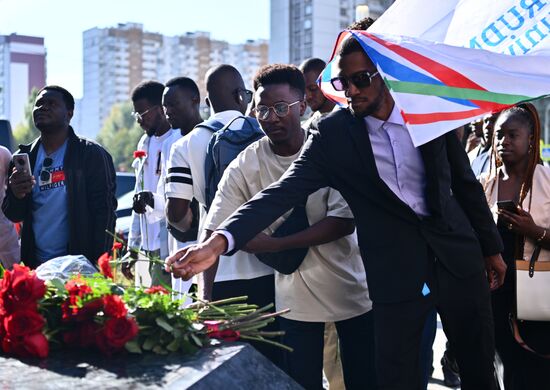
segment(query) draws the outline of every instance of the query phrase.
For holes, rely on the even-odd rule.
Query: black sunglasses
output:
[[[235,92],[237,95],[242,97],[243,101],[247,104],[249,104],[252,100],[253,96],[253,92],[249,90],[241,88],[237,88],[235,91]],[[241,92],[244,92],[242,95]]]
[[[362,88],[369,87],[372,81],[372,78],[379,74],[378,71],[371,73],[367,71],[363,71],[355,73],[348,78],[341,76],[330,79],[331,84],[336,91],[344,91],[348,89],[350,82],[358,88]]]
[[[43,182],[47,182],[50,180],[51,174],[47,169],[51,167],[53,163],[53,159],[49,157],[47,157],[43,160],[42,167],[40,173],[40,180]]]

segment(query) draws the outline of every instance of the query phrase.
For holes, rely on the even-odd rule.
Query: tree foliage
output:
[[[113,158],[114,163],[117,171],[130,171],[133,158],[133,153],[136,149],[139,140],[143,134],[143,130],[135,121],[131,115],[132,109],[132,104],[130,102],[116,104],[112,109],[97,137],[97,141],[106,148]]]
[[[13,134],[16,144],[17,145],[22,144],[26,144],[31,142],[35,139],[40,136],[39,130],[35,127],[32,114],[33,109],[35,100],[38,93],[38,89],[33,88],[30,95],[24,110],[24,118],[22,122],[16,125]]]

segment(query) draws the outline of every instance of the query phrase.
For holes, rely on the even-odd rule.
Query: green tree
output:
[[[16,144],[26,144],[31,142],[35,139],[40,136],[39,130],[35,127],[32,114],[33,109],[35,100],[38,93],[38,89],[33,88],[30,95],[27,103],[25,107],[24,112],[25,116],[22,122],[16,125],[13,134]]]
[[[131,102],[126,102],[114,105],[111,111],[97,137],[97,141],[106,148],[113,158],[114,164],[117,171],[130,171],[133,158],[133,153],[136,149],[137,144],[144,132],[131,115],[133,108]]]

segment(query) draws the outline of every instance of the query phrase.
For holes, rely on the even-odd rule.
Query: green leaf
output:
[[[159,334],[153,334],[146,339],[142,346],[143,349],[149,351],[153,349],[158,343],[159,336],[157,335]]]
[[[134,340],[127,342],[125,345],[126,350],[130,352],[131,353],[136,353],[141,354],[142,352],[142,350],[139,345],[138,341],[134,339]]]
[[[178,350],[180,346],[180,340],[177,338],[176,337],[173,341],[166,346],[166,349],[171,352],[174,352]]]
[[[155,320],[158,326],[159,326],[169,332],[171,332],[173,331],[173,327],[169,324],[167,323],[163,317],[157,317]]]
[[[168,351],[159,345],[156,345],[153,349],[152,351],[155,353],[164,355],[168,353]]]
[[[201,347],[203,346],[203,343],[195,334],[191,333],[190,336],[197,345]]]
[[[59,279],[55,278],[50,280],[51,285],[56,289],[59,294],[66,294],[66,291],[64,283]]]

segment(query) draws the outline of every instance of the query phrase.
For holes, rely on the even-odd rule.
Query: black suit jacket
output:
[[[229,231],[235,239],[236,249],[240,248],[282,214],[307,195],[327,185],[338,190],[348,203],[355,217],[360,249],[365,264],[371,299],[380,302],[397,302],[419,297],[426,278],[432,252],[456,277],[463,278],[482,271],[484,265],[483,256],[501,253],[502,243],[486,202],[482,187],[472,173],[466,153],[453,131],[420,147],[427,177],[426,198],[431,217],[420,218],[392,192],[379,176],[364,119],[356,119],[348,110],[339,110],[319,122],[317,131],[313,131],[300,156],[278,182],[274,183],[245,204],[221,225],[220,229]]]
[[[96,262],[100,255],[111,250],[113,242],[113,237],[105,232],[115,232],[117,201],[115,197],[116,187],[115,171],[112,159],[109,153],[99,145],[87,139],[78,137],[70,126],[64,162],[65,181],[67,190],[69,234],[69,241],[66,254],[77,255],[82,254],[92,262]],[[21,236],[21,259],[28,267],[35,268],[40,265],[36,255],[36,241],[41,237],[35,237],[32,227],[32,195],[29,194],[22,199],[16,198],[8,186],[2,206],[3,211],[7,218],[14,222],[24,221]],[[20,145],[19,153],[28,153],[32,171],[34,168],[41,139],[37,139],[30,145]]]

